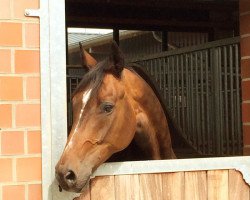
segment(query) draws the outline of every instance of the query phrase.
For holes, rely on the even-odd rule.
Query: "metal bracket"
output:
[[[25,13],[24,13],[26,17],[40,17],[40,9],[25,9]]]

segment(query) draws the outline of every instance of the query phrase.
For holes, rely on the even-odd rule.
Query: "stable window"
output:
[[[240,86],[239,43],[239,37],[233,37],[211,42],[208,41],[208,33],[204,32],[173,32],[122,30],[119,33],[119,43],[120,49],[124,52],[126,63],[136,63],[142,66],[150,79],[154,81],[155,85],[162,97],[164,104],[174,121],[180,132],[175,134],[180,134],[178,139],[173,138],[175,151],[178,158],[222,156],[227,156],[242,155],[242,147],[243,143],[242,138]],[[68,54],[67,77],[68,107],[68,127],[71,127],[72,122],[70,97],[85,72],[84,68],[81,65],[79,43],[80,42],[85,46],[87,51],[95,58],[100,61],[106,57],[110,50],[110,42],[113,38],[113,33],[105,34],[91,34],[92,29],[75,29],[78,31],[72,32],[69,28],[68,35]],[[168,41],[163,40],[167,35]],[[99,29],[101,33],[105,30]],[[185,140],[185,145],[181,140]]]

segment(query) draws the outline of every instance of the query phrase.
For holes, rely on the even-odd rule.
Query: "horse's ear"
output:
[[[79,41],[80,53],[80,54],[82,61],[82,66],[85,67],[89,69],[94,68],[97,63],[97,61],[88,53],[87,52],[87,51],[83,49],[82,45]]]
[[[112,71],[115,72],[116,77],[117,75],[119,78],[124,67],[124,56],[122,52],[115,41],[113,41],[111,47],[111,52],[110,59],[109,57],[111,68],[112,66]]]

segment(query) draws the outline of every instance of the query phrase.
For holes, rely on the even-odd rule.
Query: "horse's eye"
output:
[[[114,105],[109,103],[104,103],[102,107],[103,112],[107,113],[111,113],[113,111]]]

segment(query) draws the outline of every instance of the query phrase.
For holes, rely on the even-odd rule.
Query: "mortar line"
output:
[[[25,187],[25,200],[29,200],[28,197],[28,184],[26,182]]]

